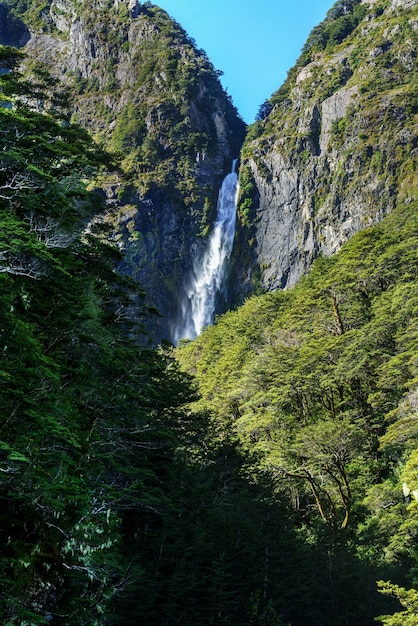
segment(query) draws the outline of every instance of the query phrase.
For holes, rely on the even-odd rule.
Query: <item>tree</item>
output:
[[[385,626],[415,626],[418,620],[418,591],[414,589],[407,590],[395,584],[389,583],[390,582],[379,581],[378,584],[379,591],[383,594],[397,599],[406,610],[389,615],[380,616],[376,619]]]
[[[336,420],[328,420],[302,428],[296,436],[293,443],[282,451],[283,463],[279,466],[274,465],[274,470],[278,476],[285,476],[308,484],[313,496],[315,504],[323,521],[335,529],[347,527],[353,502],[353,497],[350,481],[350,474],[349,465],[352,460],[359,457],[364,443],[364,437],[359,429],[346,419],[342,421]]]

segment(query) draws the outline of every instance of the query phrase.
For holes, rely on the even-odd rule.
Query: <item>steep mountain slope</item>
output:
[[[100,182],[112,206],[105,218],[113,237],[124,251],[122,270],[140,280],[146,288],[150,302],[164,315],[155,336],[170,338],[180,316],[184,279],[212,224],[219,186],[242,142],[246,128],[219,84],[218,76],[206,56],[166,13],[152,4],[118,0],[95,2],[8,0],[0,5],[9,9],[7,35],[10,41],[17,15],[30,27],[26,66],[29,73],[44,67],[54,72],[59,88],[68,90],[68,114],[108,148],[120,156],[125,179],[115,175]],[[249,130],[241,155],[239,217],[230,290],[230,304],[240,303],[253,290],[273,290],[293,285],[319,254],[332,255],[355,233],[388,215],[400,200],[411,198],[416,187],[415,167],[417,143],[416,60],[417,9],[411,0],[339,0],[313,31],[285,84],[260,108],[259,119]],[[27,37],[21,25],[15,27],[15,41]]]
[[[243,150],[240,251],[247,283],[253,289],[259,266],[269,292],[253,298],[177,350],[139,348],[130,309],[133,298],[143,299],[137,284],[113,271],[119,252],[99,239],[101,220],[111,227],[110,237],[125,251],[125,269],[150,279],[145,285],[169,310],[183,266],[210,220],[212,189],[204,183],[221,170],[243,128],[204,57],[169,19],[151,4],[11,1],[23,22],[8,11],[2,34],[11,43],[24,43],[31,28],[26,69],[30,82],[21,81],[13,70],[21,57],[17,51],[0,47],[0,192],[0,477],[0,620],[5,624],[123,625],[357,626],[417,624],[417,587],[418,491],[418,356],[418,230],[414,83],[416,15],[415,2],[338,2],[324,24],[315,29],[289,82],[264,106]],[[323,252],[331,253],[350,238],[332,257],[316,259],[309,274],[288,290],[295,274],[269,282],[267,260],[280,253],[282,238],[289,248],[304,222],[302,211],[310,201]],[[67,122],[70,113],[121,159],[120,171],[83,129]],[[292,229],[274,230],[279,190]],[[122,69],[119,35],[130,32],[122,54],[138,54],[139,63]],[[360,49],[349,53],[350,73],[336,59],[350,41]],[[56,68],[55,94],[37,56]],[[269,235],[272,251],[262,267],[257,256]],[[205,108],[213,87],[221,109]],[[395,43],[381,51],[378,34]],[[169,286],[161,259],[172,265]],[[394,616],[396,601],[398,597],[406,610]],[[192,58],[198,66],[197,77],[189,73]],[[58,85],[68,87],[67,107]],[[257,218],[251,202],[261,199]],[[254,248],[243,246],[254,235]]]
[[[314,258],[321,254],[332,255],[356,232],[380,220],[394,209],[400,201],[408,201],[416,194],[417,122],[417,73],[416,52],[418,13],[416,2],[409,0],[339,0],[329,12],[326,20],[313,30],[296,65],[290,72],[285,84],[260,108],[259,119],[249,130],[242,153],[240,215],[243,228],[236,251],[237,261],[236,283],[242,291],[242,284],[260,284],[263,289],[272,290],[293,285],[309,268]],[[250,241],[253,245],[245,249],[245,241]]]
[[[292,288],[250,298],[243,306],[222,316],[196,339],[177,348],[177,356],[186,371],[197,377],[201,399],[193,407],[211,415],[218,431],[239,442],[251,464],[252,480],[257,481],[258,472],[272,480],[274,490],[294,510],[294,523],[299,539],[316,550],[315,572],[323,587],[318,592],[319,614],[308,612],[301,618],[293,614],[293,601],[286,608],[284,624],[342,626],[346,624],[372,625],[379,614],[396,610],[396,606],[381,608],[377,580],[392,581],[379,586],[393,597],[398,597],[407,610],[403,613],[379,620],[388,625],[417,624],[416,590],[408,593],[396,585],[416,588],[418,484],[417,423],[418,341],[418,202],[400,204],[379,223],[353,236],[333,258],[316,259],[310,272]],[[272,571],[279,566],[273,558]]]
[[[29,74],[46,68],[57,80],[56,90],[67,90],[67,112],[71,119],[85,127],[94,138],[120,157],[125,179],[118,176],[100,182],[114,209],[105,216],[124,254],[123,271],[137,278],[145,286],[151,304],[156,305],[165,319],[157,334],[170,338],[169,325],[175,323],[183,279],[214,218],[218,190],[224,176],[230,169],[232,160],[237,157],[244,137],[245,125],[221,87],[217,73],[205,54],[165,12],[148,2],[142,4],[125,0],[73,2],[69,0],[53,0],[48,2],[8,0],[1,7],[9,9],[9,15],[18,16],[30,29],[30,38],[25,47],[27,55],[25,69]]]

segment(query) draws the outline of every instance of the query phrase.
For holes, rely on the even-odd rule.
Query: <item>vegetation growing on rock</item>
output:
[[[183,368],[197,378],[201,397],[196,406],[202,411],[210,412],[219,428],[238,444],[252,463],[254,482],[259,474],[268,478],[274,492],[292,508],[298,536],[317,550],[317,568],[327,555],[332,577],[324,577],[329,595],[329,609],[321,614],[321,624],[370,623],[364,603],[374,612],[378,604],[376,578],[391,578],[393,584],[382,585],[382,589],[403,601],[407,594],[395,586],[416,586],[416,466],[417,302],[417,202],[402,204],[380,223],[356,235],[333,258],[316,260],[309,275],[291,289],[250,298],[242,307],[219,318],[216,325],[205,330],[199,338],[178,348],[177,353]],[[416,604],[407,603],[412,622],[416,619]],[[381,618],[385,624],[401,623],[398,618]],[[300,623],[297,618],[289,617],[290,623]],[[320,623],[309,617],[305,623]]]
[[[235,255],[248,274],[235,283],[238,300],[244,288],[272,288],[220,318],[195,341],[151,350],[143,327],[156,324],[141,285],[131,278],[156,277],[146,285],[154,302],[160,291],[175,293],[189,252],[209,223],[213,206],[207,183],[222,177],[226,159],[239,144],[244,130],[206,57],[165,13],[147,1],[130,13],[126,2],[8,0],[7,37],[25,43],[24,20],[31,28],[31,60],[15,49],[0,46],[0,260],[0,620],[7,626],[48,625],[146,625],[329,626],[417,623],[417,506],[418,490],[417,419],[418,341],[415,52],[412,44],[418,21],[413,1],[338,2],[309,39],[287,82],[260,110],[259,121],[250,128],[242,154],[240,214],[243,226]],[[274,259],[285,251],[297,269],[297,255],[280,236],[301,225],[308,269],[319,250],[325,252],[293,289],[276,290],[296,280],[289,267],[280,273]],[[254,265],[252,255],[262,247],[261,232],[274,251]],[[270,229],[275,219],[262,220],[261,211],[293,217]],[[52,53],[64,81],[45,70]],[[68,110],[68,93],[77,105]]]
[[[206,55],[174,20],[158,7],[150,3],[139,4],[130,11],[127,2],[72,1],[50,2],[8,0],[9,9],[27,23],[32,35],[26,46],[25,70],[30,75],[39,70],[52,72],[57,81],[54,90],[66,92],[67,114],[72,121],[86,128],[96,141],[119,158],[126,179],[103,181],[105,193],[111,197],[113,209],[108,219],[118,233],[119,244],[126,253],[122,270],[146,285],[149,304],[158,308],[164,317],[161,328],[154,327],[156,338],[171,338],[169,329],[179,314],[184,277],[215,218],[218,191],[225,174],[230,171],[232,160],[238,157],[246,127],[219,81],[219,75]],[[141,237],[147,244],[138,247]]]
[[[381,219],[397,206],[399,202],[412,200],[417,184],[415,162],[417,146],[417,74],[416,49],[417,7],[408,2],[344,2],[336,2],[323,23],[314,28],[296,65],[292,68],[284,85],[261,107],[258,121],[250,128],[242,152],[241,178],[251,176],[255,183],[252,195],[247,195],[245,182],[238,210],[244,228],[248,228],[248,216],[252,214],[251,237],[254,243],[251,255],[247,257],[246,273],[253,266],[261,268],[261,284],[268,289],[293,285],[319,254],[331,255],[356,232]],[[277,248],[271,243],[279,239],[281,243]],[[245,234],[239,242],[244,245]]]

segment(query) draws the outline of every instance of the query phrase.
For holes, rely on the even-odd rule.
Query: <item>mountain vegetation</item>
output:
[[[64,624],[101,623],[100,618],[117,591],[137,579],[124,557],[121,527],[132,508],[144,513],[156,509],[158,497],[145,494],[152,484],[158,485],[173,446],[177,408],[185,384],[166,356],[138,348],[129,338],[130,322],[124,313],[139,287],[113,271],[119,254],[86,229],[86,220],[103,204],[87,182],[106,167],[109,160],[82,129],[13,101],[16,86],[13,72],[1,75],[1,92],[4,99],[0,111],[2,145],[1,168],[1,430],[1,620],[3,624],[45,624],[52,620]],[[1,48],[2,67],[9,70],[19,57],[13,50]]]
[[[242,307],[221,317],[213,328],[207,328],[199,338],[178,348],[178,357],[184,368],[196,377],[201,395],[196,407],[211,412],[216,423],[241,446],[257,472],[271,481],[272,491],[291,508],[297,536],[317,552],[316,568],[327,589],[327,611],[321,614],[321,624],[369,623],[378,605],[375,578],[394,578],[396,584],[416,585],[416,442],[417,333],[417,202],[398,208],[381,223],[356,235],[335,257],[316,261],[311,272],[290,291],[267,294],[248,300]],[[289,623],[319,623],[312,618]]]
[[[207,57],[168,15],[150,2],[8,0],[0,4],[1,41],[26,48],[0,47],[0,538],[0,622],[6,626],[204,625],[267,626],[415,626],[418,619],[417,539],[418,529],[418,296],[415,60],[416,8],[411,0],[339,1],[311,35],[285,85],[261,106],[258,121],[249,129],[241,157],[241,192],[235,273],[237,300],[258,289],[239,307],[221,316],[193,342],[155,344],[163,319],[154,310],[159,288],[172,308],[179,275],[210,222],[217,182],[245,130]],[[266,257],[264,266],[253,258],[262,247],[264,226],[278,256],[285,234],[260,218],[269,196],[271,216],[299,206],[283,172],[292,170],[312,209],[311,231],[325,244],[307,253],[306,274],[292,284]],[[278,202],[277,179],[286,184]],[[170,277],[163,274],[169,262],[176,269]],[[307,225],[295,210],[294,223]]]
[[[120,173],[102,179],[103,192],[108,198],[108,210],[103,217],[110,225],[116,241],[124,253],[120,270],[147,286],[147,305],[157,307],[163,316],[148,328],[155,341],[174,338],[172,330],[181,314],[184,278],[195,254],[201,249],[216,214],[217,192],[234,159],[238,157],[246,128],[231,100],[220,84],[219,75],[205,53],[166,12],[149,2],[133,4],[125,0],[97,0],[46,2],[42,0],[5,0],[1,5],[9,11],[9,39],[20,40],[25,26],[31,33],[25,47],[26,57],[20,69],[29,79],[46,70],[55,81],[54,92],[65,94],[65,112],[69,120],[84,127],[100,146],[111,152],[120,163]]]
[[[409,0],[349,0],[340,0],[330,9],[325,20],[313,29],[295,66],[290,70],[286,81],[260,108],[258,120],[249,128],[241,155],[240,181],[241,191],[238,210],[242,227],[236,252],[235,282],[239,285],[235,299],[239,303],[246,284],[248,294],[259,288],[268,290],[292,286],[307,271],[317,256],[334,254],[355,233],[380,220],[406,198],[413,199],[417,184],[415,161],[417,145],[416,119],[417,109],[417,84],[416,33],[418,16],[416,3]]]

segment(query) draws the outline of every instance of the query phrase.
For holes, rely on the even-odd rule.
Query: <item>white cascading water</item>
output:
[[[238,185],[238,177],[235,171],[236,160],[234,160],[231,173],[224,178],[219,194],[217,208],[217,217],[205,251],[201,257],[195,261],[193,269],[192,278],[182,309],[182,321],[176,334],[178,340],[182,338],[193,339],[200,334],[203,328],[213,323],[215,315],[216,300],[223,288],[227,263],[231,255],[235,231],[236,217],[236,200]]]

